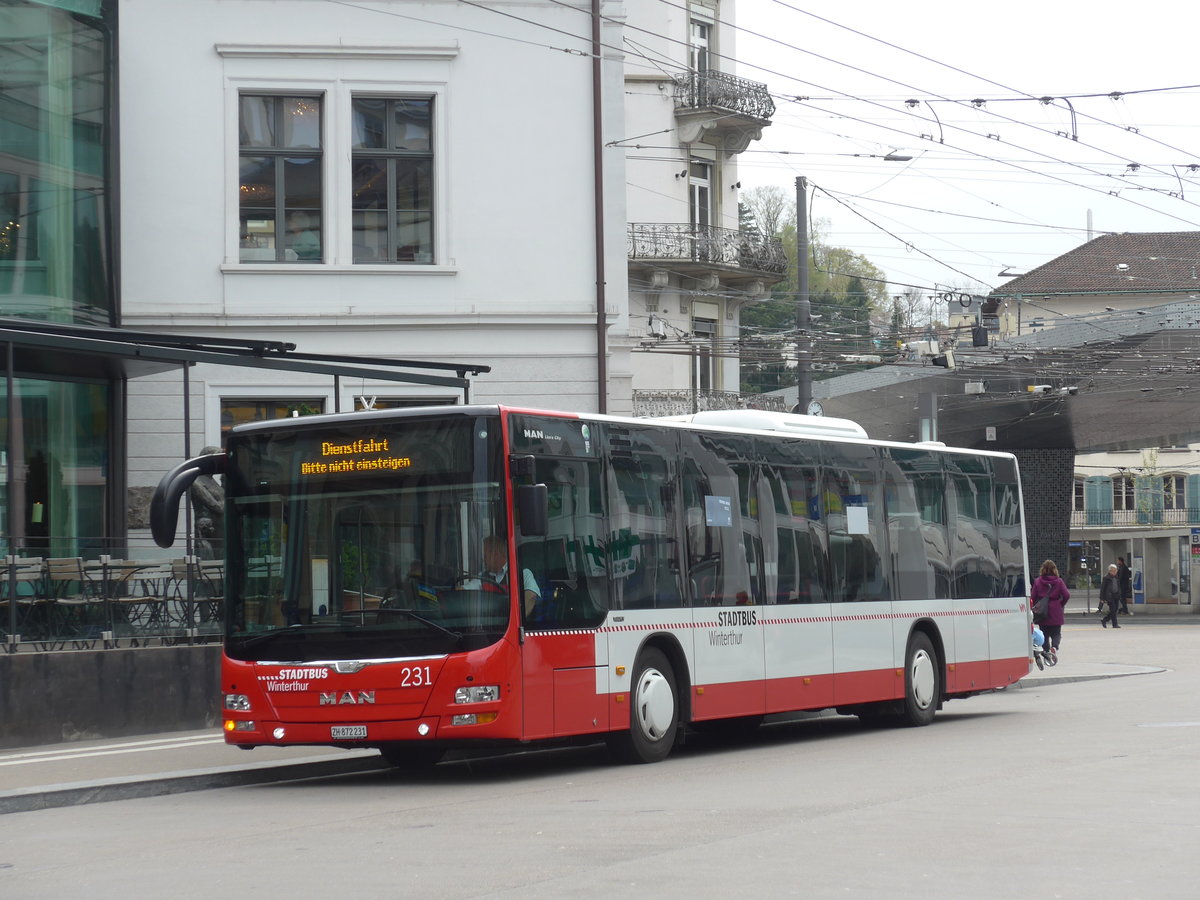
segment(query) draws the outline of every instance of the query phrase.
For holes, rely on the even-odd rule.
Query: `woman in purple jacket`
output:
[[[1033,583],[1030,596],[1031,604],[1035,604],[1039,597],[1046,595],[1048,599],[1046,620],[1038,624],[1048,644],[1056,655],[1061,642],[1061,631],[1064,620],[1064,608],[1070,597],[1069,589],[1060,577],[1055,563],[1051,560],[1045,560],[1041,567],[1040,573]]]

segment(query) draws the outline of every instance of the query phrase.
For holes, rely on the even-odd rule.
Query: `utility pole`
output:
[[[808,268],[809,242],[807,219],[807,178],[799,175],[795,181],[797,221],[797,242],[796,251],[797,285],[796,327],[797,331],[797,403],[792,412],[806,415],[812,398],[812,378],[811,367],[812,343],[809,331],[811,323],[811,310],[809,292],[809,272]]]

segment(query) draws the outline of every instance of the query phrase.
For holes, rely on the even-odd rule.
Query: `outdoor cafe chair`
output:
[[[152,637],[166,637],[166,606],[174,579],[170,561],[144,561],[115,559],[108,561],[108,579],[115,609],[119,611],[122,622],[127,626],[134,646],[147,644]]]
[[[0,613],[3,617],[0,625],[7,633],[12,613],[10,603],[16,608],[16,627],[7,636],[6,645],[12,646],[14,635],[19,635],[23,641],[31,641],[43,649],[51,649],[55,643],[54,616],[50,599],[45,592],[45,563],[42,557],[17,557],[11,556],[6,559],[3,574]]]
[[[92,583],[84,570],[84,560],[80,557],[46,558],[46,581],[48,596],[58,614],[53,618],[60,637],[71,642],[73,649],[88,649],[95,645],[101,630],[103,597],[93,589]]]

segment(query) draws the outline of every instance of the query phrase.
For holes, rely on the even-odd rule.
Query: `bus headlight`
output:
[[[255,731],[256,727],[254,721],[248,721],[226,720],[224,726],[225,731],[230,732]]]
[[[238,694],[224,694],[224,708],[228,710],[246,712],[250,711],[251,707],[250,701],[248,695]]]
[[[460,686],[455,693],[455,704],[461,704],[496,701],[500,696],[500,689],[498,685]]]

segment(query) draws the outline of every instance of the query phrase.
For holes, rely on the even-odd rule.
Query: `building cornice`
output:
[[[449,60],[458,56],[459,46],[457,41],[396,45],[352,44],[215,44],[217,54],[226,58],[314,59],[379,59],[402,60]]]

